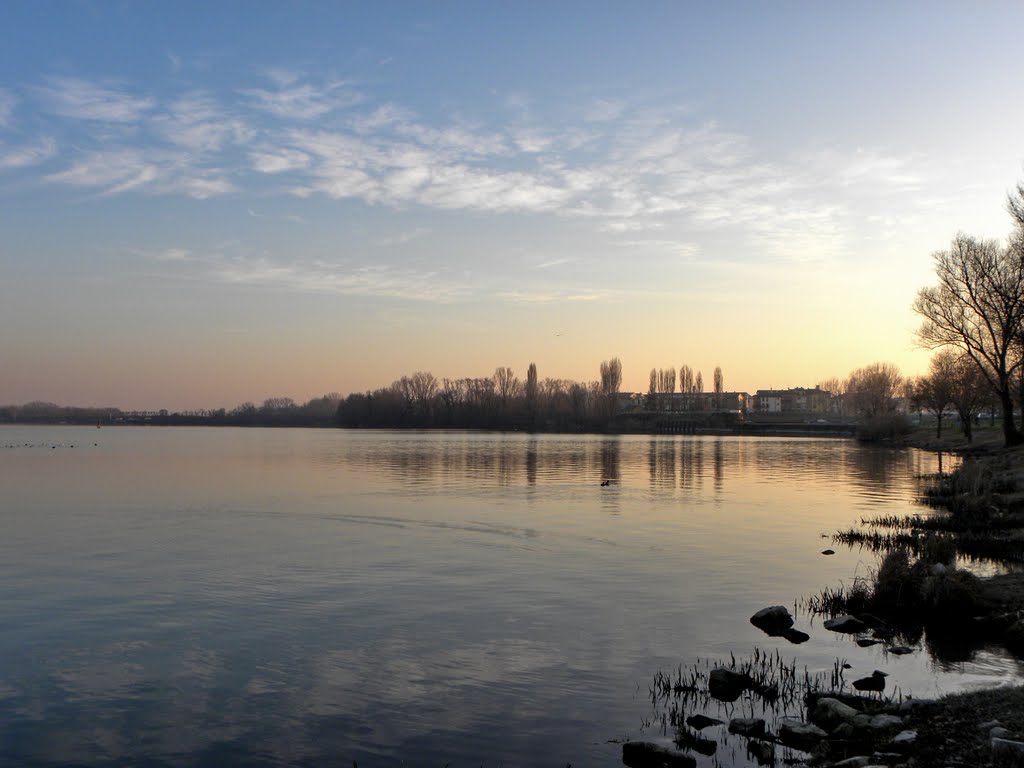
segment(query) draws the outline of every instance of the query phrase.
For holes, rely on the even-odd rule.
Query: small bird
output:
[[[607,479],[601,482],[601,486],[604,487],[609,486],[611,481]]]
[[[852,683],[855,689],[863,691],[876,691],[880,692],[884,689],[886,673],[875,670],[870,676],[856,680]]]

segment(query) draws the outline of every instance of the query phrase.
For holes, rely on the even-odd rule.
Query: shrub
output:
[[[904,436],[913,431],[912,425],[908,418],[901,414],[893,413],[883,413],[863,420],[858,426],[857,435],[859,440],[867,442],[879,441]]]

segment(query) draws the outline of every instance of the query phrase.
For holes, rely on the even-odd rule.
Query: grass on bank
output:
[[[918,732],[914,757],[916,766],[971,766],[975,768],[1002,768],[1008,764],[993,757],[988,730],[978,728],[980,724],[998,720],[1002,726],[1019,736],[1024,735],[1024,686],[998,688],[945,696],[931,706],[913,710],[907,719],[906,726]]]

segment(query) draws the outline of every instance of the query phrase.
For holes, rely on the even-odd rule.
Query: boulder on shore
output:
[[[724,721],[714,718],[712,718],[702,714],[697,714],[687,717],[686,724],[698,731],[711,726],[722,725]]]
[[[856,709],[835,698],[819,698],[814,707],[810,718],[812,722],[825,730],[830,732],[843,723],[854,724],[862,713]]]
[[[842,615],[823,622],[823,626],[830,631],[853,634],[864,631],[867,627],[865,623],[856,617],[849,615]]]
[[[745,736],[764,736],[766,725],[764,718],[732,718],[729,724],[729,732],[732,733]]]
[[[784,719],[780,722],[779,735],[780,741],[786,746],[804,751],[811,751],[817,744],[828,736],[827,732],[812,723],[805,722],[793,719]]]
[[[785,606],[778,605],[763,608],[750,617],[750,623],[757,627],[770,636],[778,636],[794,625],[794,620]]]
[[[709,694],[716,699],[726,702],[733,702],[752,685],[752,681],[747,675],[722,668],[716,668],[709,673]]]
[[[799,644],[805,642],[810,639],[810,636],[806,633],[791,627],[783,632],[782,635],[785,639],[794,644]]]
[[[684,753],[676,752],[650,742],[625,742],[622,747],[622,763],[630,768],[696,768],[696,759],[692,756]]]

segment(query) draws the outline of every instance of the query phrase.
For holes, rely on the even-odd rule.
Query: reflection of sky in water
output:
[[[969,661],[934,663],[926,652],[898,658],[823,631],[818,620],[798,619],[813,640],[798,648],[764,636],[748,624],[750,613],[871,572],[878,560],[870,553],[838,547],[835,557],[821,557],[825,534],[873,515],[917,512],[918,476],[936,470],[934,457],[914,451],[861,449],[846,441],[645,437],[596,437],[273,430],[80,429],[3,427],[0,444],[23,444],[0,454],[4,536],[0,544],[0,600],[6,628],[0,636],[0,755],[11,764],[38,765],[299,765],[498,764],[619,765],[619,747],[605,741],[635,735],[650,706],[645,694],[654,671],[766,648],[819,672],[846,657],[857,672],[886,668],[893,685],[919,696],[1001,680],[1020,671],[994,650],[975,651]]]

